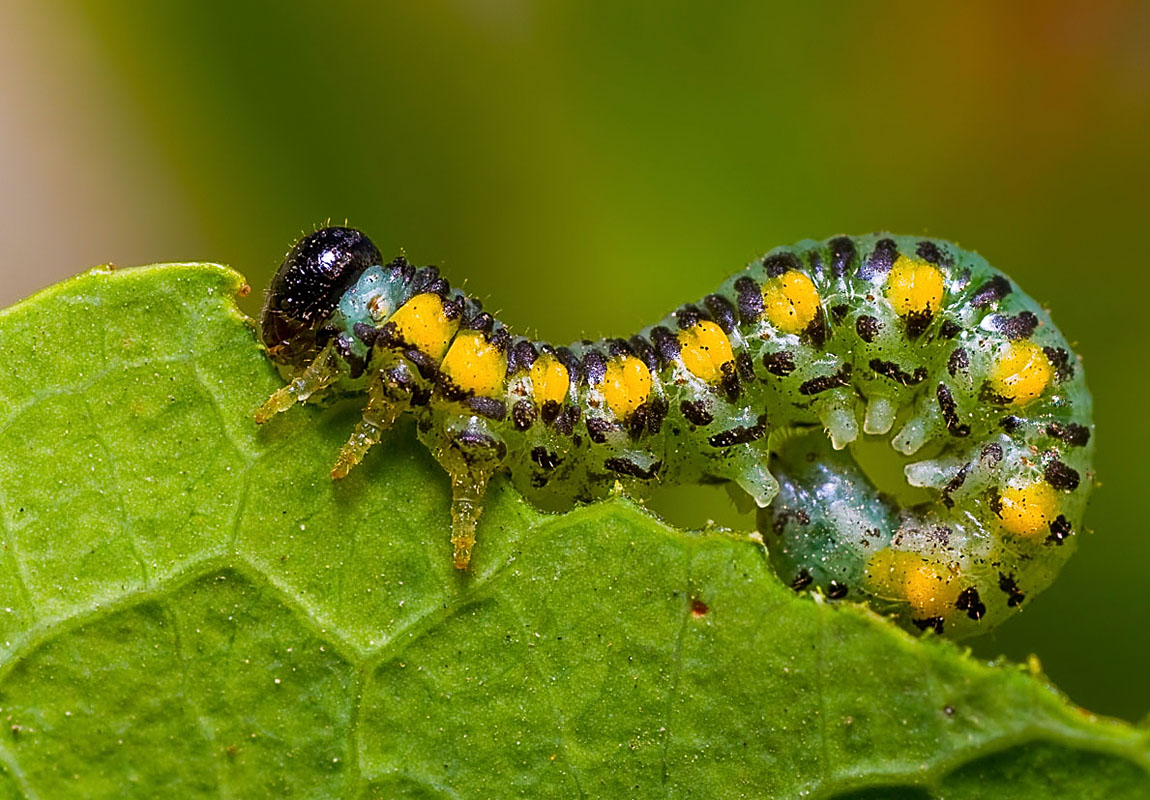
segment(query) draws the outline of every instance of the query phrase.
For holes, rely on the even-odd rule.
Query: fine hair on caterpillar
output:
[[[960,637],[991,629],[1051,582],[1075,546],[1093,477],[1091,400],[1078,359],[1042,307],[979,256],[942,240],[881,234],[810,241],[775,249],[726,281],[715,293],[681,307],[635,336],[558,346],[517,336],[431,266],[416,268],[401,256],[386,263],[368,237],[350,228],[323,228],[297,242],[270,283],[260,322],[262,341],[288,382],[255,413],[261,424],[300,401],[362,394],[363,414],[335,461],[331,477],[344,478],[405,412],[414,416],[419,438],[448,473],[452,492],[451,527],[454,564],[468,568],[488,482],[503,472],[533,502],[602,499],[618,482],[634,492],[654,484],[730,481],[753,498],[771,562],[782,579],[798,590],[817,589],[828,599],[862,600],[909,628]],[[896,494],[880,491],[859,462],[879,444],[901,467],[902,480],[926,499],[903,505]]]

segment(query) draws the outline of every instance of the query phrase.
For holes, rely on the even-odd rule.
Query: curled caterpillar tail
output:
[[[558,347],[514,335],[472,298],[451,287],[435,267],[414,268],[402,257],[385,264],[373,244],[357,230],[329,227],[302,239],[287,256],[270,287],[261,320],[263,342],[290,382],[256,413],[259,422],[310,398],[367,394],[362,418],[337,457],[331,476],[345,477],[404,412],[416,417],[418,435],[451,478],[453,562],[462,570],[470,564],[487,484],[505,471],[528,498],[540,504],[598,500],[619,482],[635,493],[656,482],[731,481],[762,507],[758,520],[774,567],[795,589],[817,589],[828,599],[864,600],[908,627],[960,637],[988,629],[1019,609],[1051,582],[1075,545],[1092,479],[1090,397],[1077,359],[1043,310],[986,261],[947,242],[881,235],[836,238],[777,249],[728,280],[718,291],[632,336]]]

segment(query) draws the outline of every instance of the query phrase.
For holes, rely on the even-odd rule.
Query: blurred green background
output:
[[[516,326],[556,340],[629,332],[685,300],[700,297],[758,253],[799,239],[878,230],[939,235],[981,252],[1048,306],[1085,359],[1096,404],[1099,485],[1087,520],[1093,529],[1058,583],[1018,619],[972,645],[980,656],[1038,654],[1052,680],[1089,709],[1135,720],[1150,710],[1150,548],[1147,320],[1150,295],[1150,3],[1099,2],[919,4],[601,3],[464,0],[417,3],[39,3],[13,0],[0,5],[0,305],[94,264],[207,259],[232,264],[259,290],[294,237],[329,219],[363,227],[387,254],[403,249],[419,263],[438,263]]]

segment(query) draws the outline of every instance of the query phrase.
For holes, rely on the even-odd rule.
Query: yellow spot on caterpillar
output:
[[[924,561],[919,567],[908,570],[903,586],[905,596],[918,615],[925,617],[945,616],[952,608],[957,598],[957,583]]]
[[[865,568],[866,579],[876,594],[892,599],[905,599],[914,609],[916,616],[925,617],[946,616],[952,609],[958,594],[958,582],[941,570],[934,564],[915,553],[898,551],[886,548],[874,554],[869,560]]]
[[[480,396],[497,396],[503,389],[507,364],[505,355],[496,347],[488,342],[481,332],[465,331],[455,338],[442,363],[441,370],[460,390]]]
[[[922,562],[922,558],[911,553],[895,551],[888,547],[878,551],[868,560],[864,570],[866,581],[877,595],[891,599],[903,597],[903,593],[900,589],[904,582],[908,568]]]
[[[940,270],[929,264],[900,255],[892,267],[887,279],[886,296],[892,307],[899,316],[905,316],[911,313],[933,312],[939,310],[944,291],[944,277]]]
[[[408,344],[416,348],[436,361],[441,361],[459,325],[458,319],[450,320],[444,313],[443,300],[435,293],[425,293],[414,296],[405,303],[392,315],[390,322],[394,324],[400,337]]]
[[[810,278],[798,271],[790,271],[767,282],[763,289],[764,311],[767,318],[776,328],[785,333],[796,334],[804,330],[814,319],[819,309],[820,300],[818,292]]]
[[[1058,498],[1053,488],[1044,483],[1035,483],[1027,486],[1006,488],[1002,493],[1000,515],[1003,527],[1009,532],[1020,535],[1031,536],[1047,530],[1050,522],[1056,519],[1058,511]]]
[[[694,375],[707,382],[717,382],[721,376],[722,365],[733,361],[734,357],[730,342],[720,326],[713,322],[704,320],[697,323],[690,328],[679,332],[680,357],[684,365]]]
[[[603,381],[598,387],[612,411],[618,418],[625,418],[646,401],[652,386],[652,377],[647,367],[640,359],[627,355],[611,359],[607,365]]]
[[[1029,341],[1011,342],[1005,354],[996,361],[991,370],[990,378],[992,386],[997,393],[1012,400],[1015,405],[1025,405],[1041,395],[1051,380],[1052,372],[1048,358],[1040,347]]]
[[[548,402],[553,402],[561,404],[566,400],[569,392],[570,380],[568,370],[554,355],[544,354],[535,360],[530,370],[533,394],[537,403],[541,406]]]

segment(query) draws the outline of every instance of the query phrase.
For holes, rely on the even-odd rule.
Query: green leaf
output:
[[[116,272],[93,270],[0,314],[0,797],[304,796],[405,798],[524,797],[1114,798],[1150,796],[1148,732],[1094,717],[1070,705],[1032,669],[979,663],[945,640],[913,638],[860,608],[830,607],[791,592],[772,575],[760,545],[748,537],[672,531],[623,498],[555,516],[536,511],[499,481],[491,492],[472,572],[461,575],[450,566],[447,481],[405,426],[394,432],[347,481],[333,483],[327,470],[356,416],[354,404],[297,409],[258,429],[251,413],[281,383],[233,301],[241,276],[213,265],[170,265]]]

